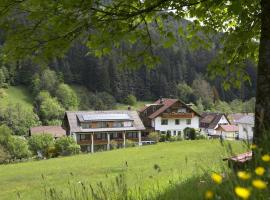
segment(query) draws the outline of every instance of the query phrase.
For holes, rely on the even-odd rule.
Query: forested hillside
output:
[[[24,131],[31,125],[42,123],[47,125],[56,124],[60,124],[65,110],[88,109],[102,110],[115,108],[116,103],[125,103],[131,106],[137,99],[141,101],[152,101],[160,97],[164,97],[179,98],[188,103],[192,102],[195,109],[200,112],[207,110],[218,112],[253,112],[254,108],[255,80],[255,66],[249,62],[246,62],[247,73],[250,75],[251,79],[250,83],[239,80],[243,85],[239,88],[232,88],[226,92],[222,84],[222,78],[217,76],[213,79],[210,78],[206,67],[212,62],[220,48],[217,35],[212,38],[212,43],[208,50],[201,48],[195,50],[191,48],[192,44],[178,36],[172,44],[159,44],[156,37],[151,49],[160,56],[160,62],[152,68],[147,67],[143,65],[127,66],[122,66],[122,52],[128,50],[124,45],[120,45],[118,49],[114,49],[112,54],[101,57],[92,55],[90,50],[80,42],[76,41],[72,47],[63,57],[52,60],[46,64],[36,64],[32,61],[25,61],[17,62],[12,64],[5,61],[5,56],[1,55],[0,76],[0,101],[4,101],[5,91],[1,88],[7,88],[11,85],[23,85],[27,87],[31,93],[32,98],[34,102],[34,110],[25,115],[32,116],[31,123],[19,121],[8,123],[14,119],[20,119],[19,114],[31,111],[24,111],[23,106],[14,105],[10,105],[9,109],[0,107],[0,118],[3,124],[5,122],[16,132],[22,134],[24,133],[11,126],[25,124]],[[186,21],[178,22],[171,23],[174,31],[177,32],[179,28],[185,26]],[[135,52],[140,46],[135,44],[133,48]],[[15,117],[11,118],[11,114],[4,113],[12,113]],[[154,37],[156,32],[151,32]]]
[[[158,44],[153,47],[155,52],[160,55],[161,61],[154,69],[149,69],[144,66],[136,66],[136,69],[124,69],[119,67],[119,60],[121,60],[121,51],[125,51],[125,47],[119,47],[112,56],[97,58],[88,54],[89,49],[77,42],[63,58],[54,60],[50,63],[49,67],[57,72],[66,83],[71,84],[78,84],[84,86],[92,92],[107,92],[113,95],[117,101],[121,101],[128,94],[134,94],[139,100],[150,100],[155,99],[161,96],[166,97],[173,96],[177,96],[177,85],[180,83],[187,83],[191,88],[195,80],[201,81],[206,80],[215,98],[228,101],[238,98],[243,99],[248,99],[254,96],[255,92],[255,70],[253,64],[247,63],[247,69],[248,73],[251,77],[251,83],[245,83],[242,88],[225,92],[221,84],[219,76],[212,80],[208,77],[207,70],[207,66],[212,61],[220,47],[217,37],[213,37],[213,47],[209,50],[200,49],[198,50],[193,50],[188,42],[179,37],[176,42],[172,47],[166,48]],[[21,84],[30,85],[32,80],[33,72],[39,73],[44,67],[34,65],[29,68],[30,63],[24,63],[21,68],[16,70],[15,84]],[[174,23],[175,32],[184,23]]]

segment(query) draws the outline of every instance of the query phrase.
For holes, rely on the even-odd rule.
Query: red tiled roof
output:
[[[177,99],[162,99],[163,102],[161,103],[164,105],[155,112],[150,115],[149,118],[152,119],[156,117],[162,113],[167,109],[172,106],[172,105],[178,101]],[[157,103],[161,104],[160,100],[156,100],[158,101],[154,102],[154,104],[159,104]]]
[[[219,129],[220,128],[224,130],[222,131],[229,132],[235,132],[239,130],[238,126],[234,125],[219,125],[218,128],[215,129]]]
[[[31,127],[30,130],[30,135],[48,134],[50,134],[54,137],[61,137],[66,135],[66,130],[64,129],[60,126],[39,126],[35,127]]]
[[[152,113],[149,117],[150,119],[154,119],[155,118],[161,114],[167,109],[173,105],[177,102],[180,101],[182,104],[183,105],[189,109],[191,109],[195,114],[201,116],[190,107],[185,104],[185,103],[178,99],[172,99],[162,98],[162,102],[161,104],[160,99],[155,102],[154,103],[154,104],[158,104],[163,105],[163,106],[159,108],[156,112]]]

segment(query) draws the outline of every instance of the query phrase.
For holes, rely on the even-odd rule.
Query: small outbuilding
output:
[[[228,125],[222,125],[222,124],[218,126],[215,130],[216,130],[216,134],[225,139],[231,140],[238,139],[238,136],[239,130],[238,126],[234,125],[226,124]]]
[[[60,126],[39,126],[35,127],[31,127],[29,131],[29,136],[44,134],[48,134],[52,135],[55,139],[58,138],[65,136],[66,136],[66,130],[64,129]]]

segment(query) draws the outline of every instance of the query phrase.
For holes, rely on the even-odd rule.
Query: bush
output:
[[[206,136],[202,134],[196,134],[196,139],[199,140],[207,139],[207,136]]]
[[[160,136],[160,140],[158,141],[162,142],[165,142],[166,140],[166,135],[165,134],[161,134]]]
[[[11,157],[9,153],[6,149],[6,148],[3,147],[5,146],[0,145],[0,164],[7,163],[10,159]]]
[[[48,153],[49,148],[53,147],[54,145],[54,138],[49,134],[42,134],[38,135],[34,135],[29,138],[28,142],[30,150],[35,154],[33,155],[37,155],[39,151],[42,155],[42,156],[49,157],[48,155],[49,151]]]
[[[136,146],[136,143],[134,141],[127,139],[125,144],[127,144],[124,146],[128,147],[132,147]]]
[[[195,140],[196,138],[196,132],[194,128],[190,128],[188,127],[184,129],[184,135],[185,139]]]
[[[66,137],[62,137],[56,140],[55,143],[56,152],[60,155],[64,155],[64,156],[68,155],[72,155],[77,154],[80,152],[80,147],[73,138],[69,136],[64,136]]]
[[[169,139],[170,142],[173,142],[178,140],[178,136],[171,136]]]
[[[0,98],[3,98],[7,96],[7,94],[4,89],[0,88]]]
[[[31,151],[29,149],[27,142],[27,140],[19,136],[10,136],[7,142],[7,149],[11,156],[11,158],[17,160],[15,159],[29,158],[31,155]]]
[[[13,132],[17,135],[26,135],[30,127],[36,126],[40,124],[40,122],[38,116],[31,110],[25,108],[20,104],[9,104],[8,106],[4,108],[0,108],[0,116],[1,122],[11,128]]]
[[[118,145],[117,141],[113,140],[110,141],[111,149],[117,149]]]
[[[157,132],[151,132],[148,137],[149,139],[156,142],[156,143],[159,142],[160,138],[160,134]]]
[[[134,106],[137,102],[137,100],[135,96],[131,94],[127,96],[125,100],[125,103],[129,105]]]

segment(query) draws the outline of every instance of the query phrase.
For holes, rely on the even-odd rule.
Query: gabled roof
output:
[[[226,132],[237,132],[239,130],[238,126],[234,125],[228,125],[230,124],[226,125],[220,125],[215,129],[221,129]]]
[[[201,116],[200,123],[200,127],[205,128],[214,129],[218,124],[218,123],[222,117],[222,115],[223,117],[224,115],[227,120],[229,124],[230,123],[225,114],[221,113],[202,113]]]
[[[30,136],[42,134],[49,134],[53,136],[54,137],[61,137],[66,135],[66,130],[65,130],[60,126],[38,126],[36,127],[31,127],[30,130]]]
[[[109,131],[130,131],[141,130],[145,130],[145,128],[137,112],[138,111],[124,110],[108,110],[106,111],[66,111],[66,115],[68,123],[70,128],[70,132],[90,132]],[[81,121],[78,119],[82,117],[80,116],[91,116],[91,119],[95,119],[95,121],[104,121],[103,117],[106,116],[105,118],[109,118],[107,117],[113,115],[114,117],[114,122],[116,119],[115,117],[119,115],[122,116],[127,116],[130,118],[127,121],[133,121],[133,125],[132,127],[128,127],[108,128],[92,128],[82,129],[79,122]],[[101,120],[97,119],[100,117]],[[121,119],[125,121],[127,120]],[[106,120],[110,121],[109,119]]]
[[[243,117],[236,121],[236,123],[241,124],[246,124],[253,125],[253,127],[255,123],[254,120],[255,120],[253,115],[247,115]]]
[[[160,99],[156,101],[152,104],[147,105],[139,111],[142,112],[148,108],[148,107],[153,105],[156,106],[160,106],[160,108],[159,108],[153,113],[149,116],[147,116],[151,119],[153,119],[157,117],[173,105],[177,102],[179,102],[185,107],[193,111],[196,115],[200,116],[199,114],[190,107],[183,102],[181,100],[177,99],[161,98],[163,99]]]
[[[249,115],[253,116],[255,114],[253,113],[232,113],[234,114],[230,114],[228,115],[228,119],[229,119],[231,124],[238,124],[236,122],[240,120],[241,118],[246,116]]]

